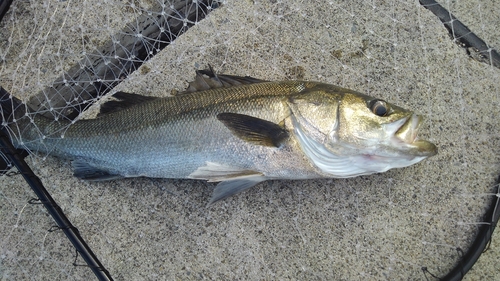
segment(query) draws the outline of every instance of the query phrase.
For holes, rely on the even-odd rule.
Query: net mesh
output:
[[[412,167],[352,179],[267,182],[210,208],[205,208],[214,185],[203,181],[136,179],[91,183],[74,178],[68,161],[40,154],[31,154],[27,161],[115,279],[139,280],[144,279],[251,279],[402,280],[433,280],[431,274],[442,277],[456,265],[473,240],[488,204],[495,196],[492,191],[500,167],[497,149],[500,145],[498,110],[500,93],[498,69],[469,58],[464,50],[453,42],[439,20],[416,1],[240,1],[208,2],[196,1],[15,1],[0,25],[0,85],[37,111],[31,115],[42,114],[55,120],[93,118],[94,107],[116,90],[154,96],[169,96],[172,90],[183,90],[196,71],[212,65],[217,72],[271,80],[302,79],[327,82],[382,98],[427,117],[421,136],[437,144],[438,155]],[[0,176],[0,273],[4,280],[89,280],[93,273],[85,266],[72,266],[76,253],[61,231],[48,231],[54,223],[42,206],[26,203],[34,195],[19,175]],[[453,13],[492,46],[500,46],[496,11],[500,7],[493,1],[442,1],[442,5]],[[495,268],[487,263],[479,270],[473,270],[470,280],[500,278]],[[11,137],[19,139],[22,128],[10,123]],[[170,28],[165,37],[149,31]],[[499,255],[494,246],[491,255]]]

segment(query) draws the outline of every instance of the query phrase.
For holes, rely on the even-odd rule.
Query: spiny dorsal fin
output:
[[[194,81],[189,82],[189,86],[185,91],[177,94],[189,93],[211,89],[219,88],[228,87],[246,84],[251,84],[256,83],[267,82],[267,81],[254,78],[247,76],[244,77],[220,74],[216,74],[211,66],[209,64],[209,69],[201,70],[196,71],[196,76]]]
[[[136,94],[121,92],[121,91],[115,93],[112,97],[118,100],[111,100],[101,105],[100,110],[99,116],[105,114],[122,110],[138,104],[153,100],[158,99],[157,97],[144,96]]]
[[[232,131],[235,136],[245,141],[259,145],[279,147],[288,139],[289,135],[288,131],[279,125],[269,121],[246,115],[234,113],[221,113],[217,115],[217,119],[221,121],[226,127]]]

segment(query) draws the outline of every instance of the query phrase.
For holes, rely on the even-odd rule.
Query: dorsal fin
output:
[[[121,91],[115,93],[112,97],[118,100],[111,100],[101,105],[100,112],[98,116],[109,113],[119,111],[132,106],[138,104],[153,100],[158,99],[157,97],[144,96],[136,94],[121,92]]]
[[[211,66],[209,64],[209,69],[201,70],[196,71],[196,76],[194,81],[189,82],[189,87],[183,92],[177,94],[189,93],[206,90],[218,88],[228,87],[246,84],[251,84],[256,83],[267,82],[267,81],[254,78],[247,76],[244,77],[240,76],[236,76],[220,74],[216,74]]]

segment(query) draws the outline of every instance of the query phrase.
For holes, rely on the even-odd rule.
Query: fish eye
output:
[[[373,100],[372,102],[371,100],[369,107],[372,112],[373,113],[378,116],[383,117],[387,115],[389,111],[389,107],[387,103],[385,101],[381,100]]]

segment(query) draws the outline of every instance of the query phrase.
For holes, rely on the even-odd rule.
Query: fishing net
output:
[[[214,184],[202,181],[140,178],[103,182],[86,182],[73,177],[70,161],[53,157],[49,153],[29,153],[26,161],[113,277],[118,280],[191,279],[402,280],[437,280],[464,263],[464,258],[485,225],[491,230],[493,204],[499,196],[496,180],[500,170],[498,109],[500,104],[499,72],[491,58],[464,42],[454,29],[448,30],[434,13],[416,1],[161,1],[157,0],[131,1],[105,0],[65,1],[14,1],[0,23],[0,86],[35,110],[30,116],[43,115],[57,122],[93,118],[99,105],[116,91],[163,97],[184,89],[198,70],[212,66],[216,72],[272,80],[301,79],[330,83],[378,97],[426,116],[420,136],[438,145],[439,154],[416,165],[379,174],[354,178],[299,181],[270,181],[207,208]],[[34,193],[13,167],[0,177],[0,272],[1,280],[90,280],[93,274],[43,207],[32,200]],[[441,1],[441,5],[452,13],[488,44],[487,49],[500,46],[498,3],[491,1]],[[492,280],[500,278],[495,266],[499,243],[494,241],[482,261],[466,276],[466,280]],[[10,137],[22,143],[22,126],[2,116]],[[65,128],[49,136],[40,133],[40,137],[64,137]]]

